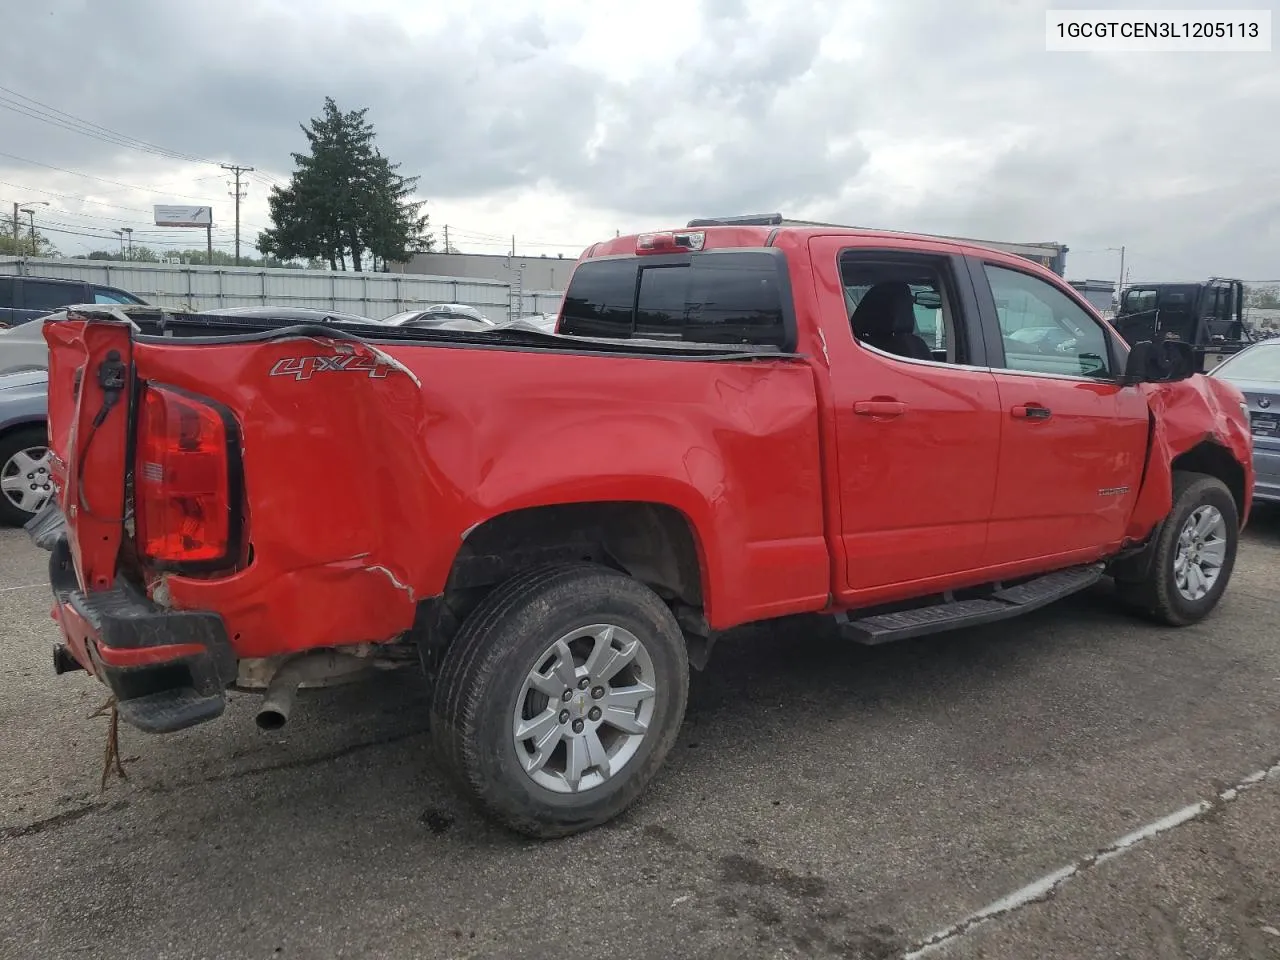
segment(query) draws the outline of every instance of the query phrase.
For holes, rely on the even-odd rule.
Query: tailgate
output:
[[[131,390],[132,324],[123,321],[70,319],[45,322],[44,335],[49,347],[48,428],[56,501],[64,517],[71,558],[80,587],[87,592],[111,588],[123,533]]]

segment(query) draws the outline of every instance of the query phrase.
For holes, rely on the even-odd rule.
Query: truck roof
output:
[[[721,247],[753,242],[765,243],[780,230],[810,236],[838,234],[893,239],[919,240],[950,245],[991,249],[1031,260],[1061,276],[1065,268],[1065,255],[1069,249],[1067,245],[1056,242],[1013,242],[982,240],[952,236],[889,230],[878,228],[785,218],[780,213],[756,215],[692,219],[684,226],[686,230],[710,230],[719,235],[714,246]],[[648,231],[594,244],[584,252],[584,257],[629,253],[633,251],[636,238]]]

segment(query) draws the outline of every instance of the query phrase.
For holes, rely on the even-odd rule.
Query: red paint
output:
[[[56,603],[52,611],[54,618],[58,622],[71,653],[78,663],[88,672],[96,675],[98,671],[90,651],[90,644],[96,640],[96,629],[69,604]]]
[[[132,668],[155,665],[187,657],[197,656],[206,652],[205,647],[199,644],[172,644],[133,648],[109,647],[99,643],[95,645],[98,656],[106,666],[118,668]]]
[[[114,349],[128,365],[132,346],[128,324],[73,321],[44,324],[44,335],[50,349],[48,419],[55,491],[66,517],[73,564],[82,587],[90,591],[109,589],[114,579],[116,556],[121,544],[126,472],[127,418],[127,395],[108,411],[98,427],[93,422],[104,410],[105,395],[96,378],[96,367]]]
[[[74,370],[112,347],[131,353],[137,378],[202,395],[231,411],[242,438],[244,539],[237,564],[227,571],[163,578],[171,606],[221,614],[238,656],[261,657],[315,647],[392,639],[411,627],[418,601],[441,593],[465,533],[486,520],[526,507],[599,501],[643,501],[670,505],[690,522],[699,552],[707,617],[715,629],[773,616],[881,602],[1105,557],[1148,534],[1169,508],[1170,459],[1207,438],[1229,450],[1253,482],[1248,429],[1228,384],[1199,377],[1179,384],[1131,386],[1011,374],[1007,371],[898,362],[861,347],[852,337],[835,257],[848,246],[932,251],[938,243],[902,236],[788,227],[776,235],[790,270],[802,358],[717,363],[405,344],[373,348],[320,339],[193,345],[177,340],[131,344],[123,327],[73,321],[50,324],[52,444],[72,464],[85,457],[85,430],[102,400],[87,374],[79,403],[70,387]],[[123,408],[111,412],[88,453],[84,492],[105,516],[120,507],[126,464]],[[121,527],[72,510],[69,526],[78,577],[92,589],[114,574]],[[706,248],[763,245],[772,231],[750,227],[706,229]],[[1080,299],[1054,275],[1009,255],[954,248],[1030,271]],[[634,254],[635,236],[597,244],[586,255]],[[59,473],[60,502],[76,505],[75,476]],[[298,357],[332,358],[354,350],[360,362],[298,365]],[[60,621],[76,653],[75,624],[64,609]],[[1051,410],[1049,419],[1022,415],[1038,404]]]

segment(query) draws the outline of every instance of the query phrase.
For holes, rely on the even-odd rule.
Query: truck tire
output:
[[[35,425],[16,429],[0,437],[0,523],[10,526],[21,526],[31,519],[47,501],[52,492],[48,461],[47,436],[44,426]]]
[[[1157,534],[1151,565],[1145,578],[1138,581],[1117,581],[1120,596],[1157,622],[1172,626],[1188,626],[1204,618],[1218,603],[1231,576],[1238,546],[1239,524],[1237,506],[1227,487],[1217,478],[1200,473],[1177,471],[1173,477],[1173,507]]]
[[[651,781],[676,739],[688,698],[689,669],[684,637],[671,611],[651,589],[631,578],[595,563],[571,563],[530,569],[497,586],[464,621],[441,665],[431,704],[431,739],[441,762],[480,810],[517,832],[539,839],[562,837],[599,825],[625,810]]]

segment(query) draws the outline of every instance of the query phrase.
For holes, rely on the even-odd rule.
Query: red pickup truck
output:
[[[599,242],[576,263],[554,335],[529,329],[397,329],[171,317],[153,308],[77,308],[47,325],[55,498],[28,530],[51,554],[50,573],[62,635],[54,667],[89,670],[113,690],[121,718],[145,731],[168,732],[219,716],[228,687],[266,687],[257,722],[268,729],[285,722],[296,687],[412,666],[432,684],[431,735],[441,762],[488,815],[530,836],[557,837],[600,824],[628,807],[659,768],[683,721],[690,664],[701,669],[721,633],[746,622],[806,613],[831,615],[850,642],[875,643],[1010,618],[1085,588],[1107,575],[1134,607],[1171,626],[1208,615],[1226,590],[1253,487],[1250,426],[1238,390],[1194,373],[1183,345],[1125,342],[1059,277],[1021,258],[964,242],[853,229],[716,223]]]

